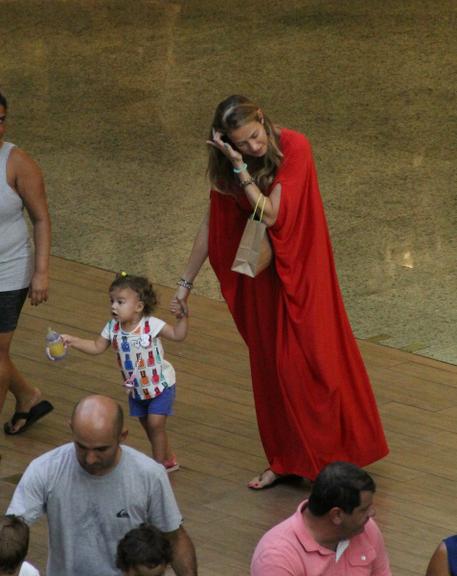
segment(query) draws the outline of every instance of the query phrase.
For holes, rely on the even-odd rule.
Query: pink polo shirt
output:
[[[371,518],[367,523],[362,533],[351,538],[347,547],[337,561],[336,552],[321,546],[313,539],[303,520],[302,511],[307,504],[306,500],[299,505],[296,513],[267,532],[258,543],[253,556],[251,566],[251,576],[391,576],[391,571],[382,535],[376,523]]]

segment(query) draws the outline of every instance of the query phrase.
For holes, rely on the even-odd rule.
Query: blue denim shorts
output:
[[[139,400],[129,395],[129,408],[130,416],[139,417],[143,417],[149,414],[165,415],[168,416],[173,414],[173,406],[176,394],[176,386],[174,385],[163,390],[161,394],[152,399],[144,400]]]
[[[17,290],[0,292],[0,333],[5,333],[12,332],[16,329],[20,313],[28,293],[28,288],[24,288]]]

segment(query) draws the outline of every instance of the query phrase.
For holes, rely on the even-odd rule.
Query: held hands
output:
[[[212,140],[207,140],[207,143],[217,149],[224,154],[227,158],[235,167],[240,167],[243,163],[243,158],[241,154],[231,146],[228,142],[224,142],[222,139],[222,133],[213,129],[212,132]]]
[[[170,303],[170,312],[174,314],[177,319],[181,318],[188,315],[187,299],[190,293],[189,289],[179,285]]]
[[[175,311],[173,312],[175,315],[176,319],[180,320],[181,319],[188,316],[188,307],[186,301],[186,300],[175,297],[172,302],[172,306],[174,302],[176,302],[175,307]]]

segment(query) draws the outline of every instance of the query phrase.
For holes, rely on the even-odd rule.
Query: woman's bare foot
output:
[[[248,483],[248,487],[254,490],[260,490],[274,486],[282,476],[275,473],[269,468],[254,478]]]

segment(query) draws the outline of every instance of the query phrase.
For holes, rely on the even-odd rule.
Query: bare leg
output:
[[[139,419],[151,443],[153,457],[158,463],[163,463],[167,460],[171,459],[173,455],[169,446],[167,433],[166,432],[166,427],[167,415],[150,414]]]
[[[16,399],[16,411],[21,412],[27,412],[40,401],[41,397],[40,390],[29,385],[14,365],[10,357],[10,347],[14,332],[0,333],[0,413],[3,408],[4,403],[8,390],[12,392]],[[26,420],[18,420],[14,427],[11,427],[14,432],[23,426]]]

